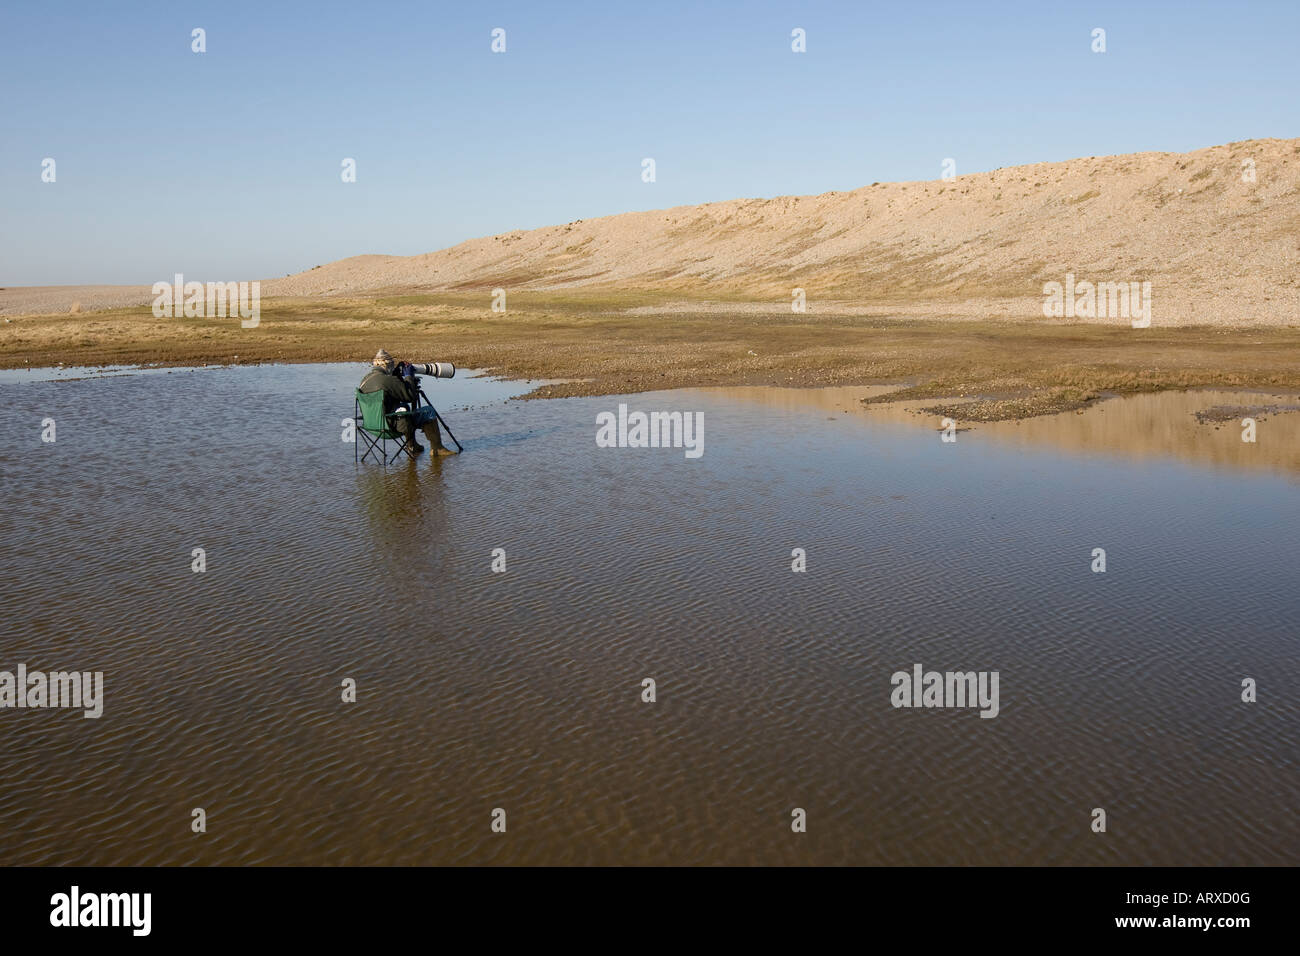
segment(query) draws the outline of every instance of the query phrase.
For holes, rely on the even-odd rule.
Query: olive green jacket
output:
[[[375,367],[363,377],[358,389],[363,393],[384,392],[384,406],[385,414],[389,414],[402,405],[415,406],[415,397],[411,395],[411,390],[406,382],[397,376],[377,367]]]

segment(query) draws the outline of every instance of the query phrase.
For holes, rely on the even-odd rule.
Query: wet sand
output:
[[[536,390],[531,397],[568,397],[702,386],[904,386],[890,400],[935,399],[929,405],[979,398],[983,405],[954,416],[974,420],[1017,420],[1090,406],[1105,396],[1194,388],[1300,390],[1300,328],[1133,328],[987,319],[954,321],[938,306],[934,318],[892,316],[864,307],[832,315],[772,315],[733,304],[730,311],[660,311],[643,296],[520,292],[510,297],[508,313],[492,313],[481,295],[407,295],[350,300],[267,300],[257,329],[243,329],[237,319],[156,319],[147,307],[55,316],[6,317],[0,328],[0,368],[147,363],[173,366],[364,360],[380,347],[413,361],[447,360],[509,378],[565,380]]]

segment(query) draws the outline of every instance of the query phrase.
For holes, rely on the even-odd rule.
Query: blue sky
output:
[[[546,3],[125,2],[8,3],[0,15],[0,285],[155,282],[179,271],[196,280],[275,277],[357,253],[423,253],[473,237],[622,212],[735,198],[848,190],[877,181],[938,178],[943,158],[953,157],[959,174],[1033,162],[1148,150],[1183,151],[1247,138],[1300,136],[1300,2],[972,2]],[[798,26],[807,32],[807,53],[792,53],[790,34]],[[642,157],[656,159],[657,182],[641,182]],[[190,52],[194,27],[206,29],[207,53]],[[344,157],[357,161],[357,183],[339,180]],[[1107,53],[1091,52],[1093,28],[1106,29]],[[506,29],[506,53],[489,50],[494,27]],[[41,183],[41,162],[56,159],[57,182]]]

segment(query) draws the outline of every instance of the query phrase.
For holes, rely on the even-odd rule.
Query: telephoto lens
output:
[[[412,367],[420,374],[441,378],[445,378],[449,379],[454,377],[456,370],[453,363],[445,362],[435,362],[433,363],[416,364]]]

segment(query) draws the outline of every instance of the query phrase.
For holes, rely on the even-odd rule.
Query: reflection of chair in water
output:
[[[455,543],[458,539],[445,487],[446,461],[435,457],[426,462],[427,467],[402,466],[391,469],[357,469],[353,500],[358,516],[365,519],[356,545],[361,553],[358,574],[372,575],[364,580],[392,581],[409,606],[438,607],[436,589],[445,586],[455,569],[451,558],[457,551]]]
[[[365,452],[360,452],[360,441],[354,442],[354,461],[364,462],[373,452],[381,455],[382,463],[386,465],[390,459],[387,449],[387,441],[396,441],[398,448],[391,458],[396,461],[403,453],[414,461],[414,455],[403,435],[392,428],[389,419],[412,416],[410,411],[395,412],[386,416],[384,412],[384,391],[365,393],[358,389],[355,393],[355,407],[356,433],[367,445]]]

